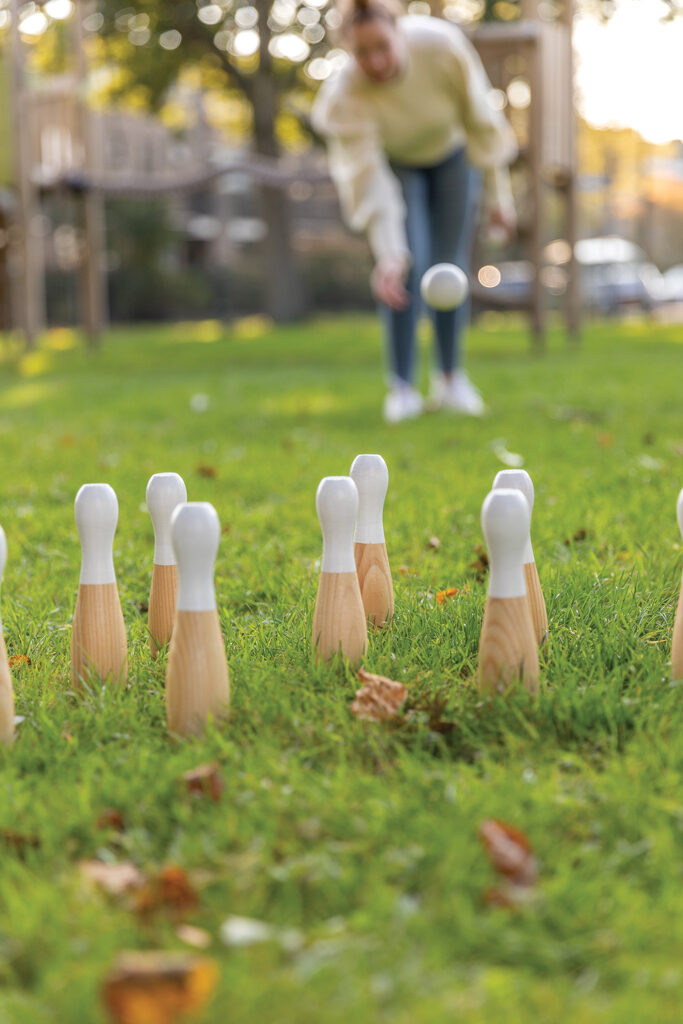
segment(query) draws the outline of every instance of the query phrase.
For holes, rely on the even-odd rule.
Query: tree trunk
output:
[[[291,207],[286,189],[263,185],[261,189],[264,217],[267,227],[267,234],[263,244],[265,280],[266,311],[277,322],[291,322],[301,317],[303,310],[303,294],[300,275],[294,258]],[[253,109],[255,146],[258,153],[271,158],[278,158],[280,150],[276,135],[276,120],[278,105],[277,87],[270,53],[268,47],[271,37],[267,24],[270,8],[270,0],[257,0],[256,5],[259,15],[260,47],[258,71],[252,77],[249,99]]]

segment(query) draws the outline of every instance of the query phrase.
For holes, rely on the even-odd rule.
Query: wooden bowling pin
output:
[[[683,578],[682,580],[672,638],[672,676],[674,680],[683,680]],[[683,538],[683,488],[678,496],[677,507],[677,517],[680,530]]]
[[[524,571],[527,589],[527,598],[529,602],[536,641],[540,645],[544,643],[548,634],[548,622],[545,602],[535,561],[530,533],[524,556]],[[527,500],[532,518],[534,505],[534,487],[530,476],[525,470],[515,469],[507,469],[497,473],[493,483],[493,489],[506,488],[515,488],[521,491]]]
[[[14,737],[14,702],[12,682],[4,639],[1,619],[0,621],[0,743],[11,745]],[[7,555],[7,545],[4,530],[0,526],[0,583],[4,574]]]
[[[172,514],[170,527],[171,539],[178,569],[178,585],[177,604],[169,652],[166,676],[166,702],[168,727],[171,732],[186,736],[203,732],[210,714],[217,718],[227,715],[230,695],[228,666],[218,615],[214,583],[214,566],[220,538],[220,523],[214,506],[207,502],[195,502],[178,505]]]
[[[119,597],[113,561],[113,543],[118,517],[118,502],[115,492],[107,483],[84,484],[78,492],[75,501],[75,516],[82,549],[82,560],[78,594],[73,620],[71,651],[72,684],[78,688],[92,676],[123,684],[127,677],[127,637]]]
[[[479,647],[479,689],[486,694],[504,692],[518,677],[530,693],[537,693],[539,686],[539,661],[526,590],[524,570],[524,554],[529,531],[530,513],[528,503],[518,489],[496,489],[489,493],[482,507],[482,526],[488,551],[490,572],[488,592]]]
[[[147,507],[153,524],[155,539],[154,558],[148,608],[148,622],[151,656],[156,657],[158,649],[168,644],[171,636],[175,614],[177,590],[177,567],[170,536],[170,521],[172,512],[178,504],[187,502],[187,493],[184,481],[176,472],[154,474],[148,482],[146,492]]]
[[[317,659],[327,660],[341,651],[353,664],[358,664],[367,649],[367,624],[356,569],[353,546],[353,538],[358,508],[358,493],[356,485],[350,477],[326,477],[319,484],[316,495],[316,507],[322,531],[323,547],[320,579],[313,621],[313,649]]]
[[[383,508],[388,486],[388,470],[385,460],[379,454],[361,454],[356,457],[350,469],[350,475],[357,487],[359,498],[359,508],[354,541],[354,554],[357,573],[365,614],[371,625],[381,626],[389,622],[394,612],[393,586],[383,530]]]

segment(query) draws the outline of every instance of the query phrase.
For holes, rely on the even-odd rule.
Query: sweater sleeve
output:
[[[377,127],[363,102],[337,88],[337,82],[321,87],[313,107],[312,120],[315,129],[327,140],[330,173],[338,192],[344,219],[353,230],[366,232],[371,249],[376,261],[389,257],[411,260],[405,230],[405,206],[399,182],[391,171],[380,143]]]
[[[489,98],[492,89],[477,51],[464,34],[454,26],[449,26],[449,38],[448,75],[458,97],[466,135],[468,156],[472,164],[483,170],[488,205],[501,207],[514,217],[514,201],[507,167],[517,156],[517,145],[515,135],[505,116],[491,105]]]

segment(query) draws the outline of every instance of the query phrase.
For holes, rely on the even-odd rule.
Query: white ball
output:
[[[461,305],[467,297],[469,289],[468,278],[464,271],[456,265],[447,263],[439,263],[429,268],[422,277],[420,289],[423,300],[426,304],[439,311],[446,311],[451,310]]]

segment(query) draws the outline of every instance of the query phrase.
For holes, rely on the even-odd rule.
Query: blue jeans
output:
[[[412,383],[415,372],[415,335],[421,307],[419,286],[422,275],[429,266],[441,262],[455,263],[469,273],[475,224],[481,189],[481,174],[468,163],[464,148],[459,148],[439,165],[425,168],[390,165],[401,185],[406,206],[406,231],[413,262],[405,285],[412,298],[406,310],[397,311],[381,306],[387,336],[389,360],[393,373],[405,382]],[[462,334],[469,320],[470,305],[469,299],[453,311],[431,311],[437,345],[437,358],[441,370],[448,374],[462,364]]]

